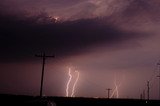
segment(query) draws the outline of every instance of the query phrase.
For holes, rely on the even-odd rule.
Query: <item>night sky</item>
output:
[[[69,79],[68,72],[68,68],[72,66],[72,74],[74,74],[74,70],[79,70],[80,76],[76,88],[75,97],[107,97],[107,88],[112,88],[111,93],[113,93],[115,86],[115,79],[118,86],[119,98],[140,98],[140,95],[144,90],[147,91],[147,81],[150,81],[150,98],[154,99],[158,99],[158,80],[157,76],[159,71],[157,64],[160,59],[160,1],[158,0],[1,0],[0,3],[0,93],[6,94],[35,95],[33,96],[39,95],[42,60],[41,58],[35,57],[35,54],[40,54],[44,52],[48,55],[55,55],[55,58],[47,58],[45,67],[43,95],[50,96],[66,96],[65,91],[68,79]],[[113,97],[117,97],[115,92]]]

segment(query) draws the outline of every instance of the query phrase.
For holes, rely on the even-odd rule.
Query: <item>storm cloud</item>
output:
[[[9,59],[15,58],[19,58],[23,57],[24,58],[28,58],[27,55],[45,51],[57,53],[59,56],[63,56],[74,55],[74,54],[88,51],[89,49],[99,45],[99,46],[103,44],[108,44],[109,46],[113,46],[113,48],[115,44],[117,47],[119,43],[121,43],[138,38],[144,37],[144,33],[127,31],[124,31],[110,24],[103,24],[104,21],[105,23],[105,18],[99,19],[100,18],[90,19],[84,19],[73,21],[59,22],[57,23],[53,22],[47,23],[48,17],[44,16],[47,14],[43,14],[38,17],[27,18],[22,20],[20,19],[13,19],[16,17],[4,17],[6,16],[1,17],[1,51],[2,49],[1,56],[1,61],[4,59],[11,58]],[[41,23],[37,23],[37,19],[38,20],[42,19],[47,22]],[[145,37],[147,36],[146,34]]]

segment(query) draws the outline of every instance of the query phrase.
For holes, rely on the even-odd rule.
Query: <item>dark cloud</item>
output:
[[[56,0],[41,0],[40,2],[36,1],[16,0],[2,0],[0,6],[1,4],[1,12],[0,19],[1,23],[0,27],[1,53],[1,61],[7,59],[23,59],[38,52],[47,51],[51,53],[55,53],[60,56],[65,56],[74,55],[78,53],[86,52],[92,48],[99,46],[103,44],[106,44],[112,47],[116,47],[118,44],[123,43],[129,40],[135,41],[134,39],[142,37],[146,37],[146,33],[142,33],[138,31],[132,31],[132,28],[136,27],[138,29],[140,25],[153,21],[158,20],[159,14],[156,12],[159,11],[159,2],[155,0],[151,1],[147,0],[124,0],[120,1],[116,0],[110,1],[100,0],[102,1],[92,0],[78,0],[80,1],[70,0],[69,1],[63,0],[60,1]],[[54,23],[53,20],[54,15],[60,17],[60,21],[64,21],[62,22]],[[94,18],[96,17],[104,17],[102,18]],[[145,29],[145,25],[141,30]],[[126,28],[128,30],[122,30]],[[64,20],[67,19],[68,21]]]
[[[0,35],[0,42],[1,54],[0,52],[1,61],[7,59],[24,59],[29,57],[27,56],[33,55],[40,52],[45,51],[52,53],[55,53],[60,56],[66,56],[88,51],[89,48],[95,47],[102,44],[112,44],[112,46],[116,43],[118,47],[118,44],[128,40],[132,40],[133,38],[140,37],[137,32],[131,32],[123,31],[109,24],[103,23],[105,19],[97,19],[99,18],[93,19],[85,19],[74,21],[59,22],[57,23],[51,22],[51,21],[47,15],[47,14],[43,13],[39,15],[40,16],[30,18],[20,19],[13,17],[5,16],[1,16]]]

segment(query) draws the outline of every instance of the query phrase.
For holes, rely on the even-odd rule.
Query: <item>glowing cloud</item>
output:
[[[54,17],[55,23],[59,21],[59,17],[57,16]]]

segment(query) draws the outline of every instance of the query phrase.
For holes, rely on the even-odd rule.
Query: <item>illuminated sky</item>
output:
[[[158,0],[1,0],[0,3],[0,69],[0,93],[22,94],[29,95],[39,95],[40,80],[41,72],[41,59],[34,56],[36,54],[40,54],[44,51],[49,55],[55,54],[55,59],[47,59],[45,68],[44,89],[44,95],[55,96],[65,96],[65,89],[67,82],[65,82],[69,79],[68,72],[68,67],[75,67],[80,73],[79,80],[77,84],[75,96],[84,97],[107,97],[107,93],[106,89],[108,88],[115,89],[114,81],[116,76],[117,83],[122,83],[119,87],[119,98],[139,98],[140,94],[146,89],[147,80],[149,80],[151,84],[151,99],[158,99],[158,80],[156,77],[158,74],[158,68],[156,64],[160,59],[160,51],[159,47],[160,43],[159,38],[160,40],[160,1]]]

